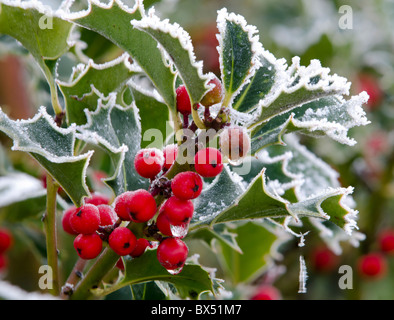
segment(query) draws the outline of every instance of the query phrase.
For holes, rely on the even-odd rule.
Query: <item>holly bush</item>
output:
[[[197,61],[191,37],[180,25],[161,18],[151,6],[155,1],[138,1],[127,5],[118,0],[106,3],[94,0],[63,2],[55,9],[36,1],[1,0],[0,5],[0,30],[3,50],[24,56],[34,69],[37,65],[42,73],[33,73],[37,92],[45,92],[38,99],[42,103],[35,116],[27,120],[13,120],[3,109],[0,113],[0,130],[12,140],[11,153],[4,147],[1,154],[0,222],[5,229],[11,231],[15,242],[9,253],[15,252],[5,274],[10,279],[20,268],[29,267],[31,283],[22,285],[26,291],[43,291],[64,299],[259,299],[263,296],[281,297],[273,286],[253,296],[262,278],[266,287],[282,273],[281,260],[297,255],[297,271],[298,281],[291,285],[306,293],[307,267],[301,251],[310,232],[331,250],[320,256],[328,260],[332,252],[340,254],[342,244],[357,247],[364,236],[358,229],[358,213],[353,196],[354,187],[341,184],[339,172],[302,143],[306,136],[324,144],[329,139],[349,150],[356,142],[349,130],[370,124],[362,107],[368,100],[368,93],[351,93],[351,83],[313,58],[305,67],[297,55],[289,61],[277,57],[262,46],[257,28],[249,24],[243,16],[223,8],[217,12],[218,74],[204,70],[202,61]],[[202,182],[191,185],[181,173],[194,173]],[[111,221],[104,224],[99,211],[104,205]],[[46,283],[42,283],[38,269],[47,266]],[[132,254],[139,239],[145,239],[141,252]],[[28,267],[20,262],[24,252],[31,262]],[[86,215],[82,229],[74,221]],[[168,160],[171,147],[174,160]],[[10,283],[2,281],[0,285],[6,287]],[[97,224],[90,231],[94,218]]]

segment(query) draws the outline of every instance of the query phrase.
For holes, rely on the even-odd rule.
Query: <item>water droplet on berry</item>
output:
[[[167,269],[168,272],[172,275],[176,275],[180,273],[183,269],[183,267],[182,267],[175,269],[170,269],[172,270]]]
[[[173,237],[179,238],[183,238],[187,235],[188,231],[188,224],[182,224],[180,225],[170,225],[171,232]]]

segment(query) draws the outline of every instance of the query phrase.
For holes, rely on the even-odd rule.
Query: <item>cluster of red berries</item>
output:
[[[68,233],[73,235],[77,235],[74,241],[74,247],[80,257],[87,260],[96,258],[101,253],[103,245],[103,241],[107,241],[111,249],[121,256],[129,255],[133,257],[137,257],[141,255],[150,244],[149,241],[143,238],[137,239],[129,229],[120,226],[120,221],[113,207],[109,205],[109,199],[101,195],[96,195],[86,200],[84,205],[78,208],[74,206],[67,209],[64,213],[62,220],[63,229]]]
[[[12,245],[13,241],[13,237],[9,231],[3,228],[1,229],[0,230],[0,271],[1,271],[6,268],[8,263],[5,254],[9,249]]]

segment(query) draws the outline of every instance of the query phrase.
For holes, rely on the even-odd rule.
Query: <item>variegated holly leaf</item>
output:
[[[113,164],[114,171],[110,177],[104,180],[112,189],[116,195],[128,190],[134,190],[142,188],[147,188],[148,184],[146,180],[139,176],[134,169],[134,158],[136,154],[140,149],[141,131],[137,107],[133,104],[126,108],[116,104],[116,94],[111,94],[106,102],[99,98],[97,109],[93,112],[84,110],[88,121],[86,125],[77,127],[78,133],[78,138],[90,144],[98,146],[107,152]]]
[[[95,88],[103,97],[107,97],[110,93],[115,92],[120,96],[128,79],[142,70],[130,63],[128,54],[124,54],[118,58],[101,65],[96,64],[90,59],[87,65],[81,63],[74,69],[69,82],[65,82],[57,81],[60,89],[65,97],[66,112],[68,124],[75,123],[79,125],[85,124],[87,120],[84,111],[86,109],[93,111],[97,108],[97,96],[94,91]]]
[[[121,2],[116,0],[112,0],[107,4],[92,0],[88,0],[88,9],[80,12],[71,12],[71,8],[65,8],[65,18],[81,26],[92,30],[100,34],[111,41],[130,54],[131,58],[139,65],[155,86],[168,107],[173,110],[176,110],[175,103],[175,91],[174,89],[175,77],[170,65],[165,62],[163,56],[162,52],[158,47],[157,42],[148,34],[135,28],[131,25],[130,21],[143,19],[144,13],[144,9],[141,1],[136,1],[134,7],[130,8]]]
[[[7,0],[0,3],[0,34],[6,34],[18,40],[33,56],[41,68],[49,84],[51,90],[52,102],[58,104],[57,97],[57,87],[55,82],[56,62],[61,55],[68,51],[72,44],[68,40],[72,27],[72,23],[63,20],[58,12],[54,12],[38,1],[9,1]]]
[[[59,184],[76,205],[80,205],[83,197],[89,196],[89,191],[86,185],[86,170],[93,152],[91,151],[78,156],[74,156],[74,146],[76,135],[75,125],[65,129],[59,128],[51,117],[46,111],[44,107],[41,107],[37,115],[33,119],[15,121],[10,119],[0,109],[0,130],[10,137],[14,143],[12,150],[26,152],[30,153]]]

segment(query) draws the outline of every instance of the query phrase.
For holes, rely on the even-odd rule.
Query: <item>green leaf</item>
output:
[[[248,112],[254,109],[258,105],[259,101],[263,99],[270,91],[275,81],[275,74],[276,72],[275,65],[268,60],[265,56],[261,55],[260,54],[259,59],[261,65],[256,71],[254,75],[250,78],[250,82],[246,84],[235,98],[233,102],[232,107],[236,110],[242,112]]]
[[[209,273],[202,268],[201,266],[193,264],[185,264],[182,271],[176,275],[171,274],[157,261],[156,250],[147,250],[142,256],[125,262],[125,274],[124,278],[116,287],[120,287],[158,280],[170,283],[175,287],[182,299],[188,298],[197,299],[202,292],[213,291],[213,284]]]
[[[219,51],[221,66],[222,79],[226,93],[224,102],[227,106],[233,95],[244,85],[246,80],[253,74],[255,66],[258,65],[257,59],[255,53],[260,44],[257,37],[255,36],[256,30],[253,26],[248,26],[243,17],[232,13],[228,14],[225,8],[218,12],[218,16],[217,20],[219,32]]]
[[[207,76],[203,76],[202,66],[202,62],[196,63],[193,47],[189,34],[177,24],[171,24],[166,20],[162,20],[151,12],[149,12],[149,15],[140,20],[135,20],[131,22],[134,27],[147,33],[153,37],[162,47],[168,55],[170,60],[173,62],[189,94],[192,105],[199,102],[207,91],[206,84],[208,80]]]
[[[195,211],[190,226],[190,230],[194,229],[201,225],[206,225],[221,212],[234,203],[238,196],[240,196],[244,191],[243,185],[239,183],[241,178],[234,173],[230,171],[228,166],[224,166],[224,168],[220,175],[208,186],[203,188],[202,192],[198,198],[194,200],[194,205]]]
[[[148,34],[132,27],[130,20],[140,20],[143,16],[143,9],[139,7],[139,0],[133,9],[129,9],[119,2],[115,1],[111,1],[108,5],[96,2],[89,1],[89,6],[88,10],[70,15],[70,20],[81,26],[92,30],[102,35],[129,53],[133,59],[143,70],[151,80],[164,100],[167,106],[172,110],[176,110],[175,101],[175,89],[174,91],[175,76],[170,67],[163,59],[162,52],[158,49],[156,41]]]
[[[348,130],[356,126],[366,125],[370,122],[365,118],[365,113],[360,106],[366,102],[368,98],[364,93],[347,100],[345,100],[339,96],[335,96],[318,99],[287,112],[273,117],[267,121],[253,128],[251,132],[251,154],[255,154],[260,150],[271,145],[278,144],[284,145],[283,135],[293,132],[298,132],[316,137],[327,136],[334,140],[344,144],[353,145],[357,142],[353,139],[348,137]]]
[[[164,143],[168,137],[173,131],[172,127],[169,124],[170,116],[169,111],[166,105],[158,100],[150,94],[141,90],[135,86],[131,85],[132,96],[139,111],[139,115],[141,119],[141,131],[144,135],[141,142],[141,148],[145,148],[148,146],[160,149],[162,148]],[[153,130],[153,137],[155,137],[154,141],[149,140],[152,138],[149,130]],[[156,137],[160,136],[160,138]]]
[[[47,80],[50,86],[52,96],[57,98],[57,90],[54,78],[56,61],[63,54],[68,51],[70,46],[68,42],[69,35],[71,31],[72,24],[58,17],[54,14],[45,9],[43,5],[37,2],[32,1],[22,3],[16,2],[15,6],[8,4],[0,4],[0,33],[6,34],[18,40],[32,55],[38,63],[44,73]]]
[[[300,58],[295,56],[292,60],[292,64],[286,71],[278,64],[276,68],[277,72],[275,76],[275,82],[271,91],[259,104],[260,114],[254,123],[260,123],[278,115],[315,100],[325,97],[347,95],[349,92],[350,85],[345,78],[334,75],[329,75],[330,69],[321,67],[320,61],[314,59],[308,67],[300,66]]]
[[[261,224],[253,222],[247,222],[230,230],[237,234],[237,241],[241,249],[241,253],[234,250],[230,247],[222,243],[221,248],[221,256],[224,262],[226,271],[227,269],[233,283],[237,284],[241,282],[250,282],[265,271],[269,265],[267,260],[270,255],[273,243],[277,240],[277,236],[268,230]]]
[[[165,294],[157,284],[156,281],[149,281],[151,282],[146,282],[132,285],[131,287],[133,298],[133,300],[167,300],[167,296]]]
[[[31,154],[47,171],[59,184],[72,200],[75,204],[79,206],[83,197],[90,195],[85,182],[86,178],[86,171],[88,164],[93,152],[91,151],[79,156],[74,156],[75,130],[75,126],[65,129],[57,127],[53,120],[47,113],[44,107],[41,107],[38,113],[33,119],[27,120],[14,121],[10,119],[0,110],[0,130],[9,136],[14,142],[12,150],[27,152]]]
[[[126,81],[133,75],[137,74],[139,70],[128,62],[129,57],[126,53],[110,62],[100,65],[95,64],[91,59],[87,65],[80,64],[74,71],[71,77],[71,81],[67,83],[58,81],[59,87],[65,98],[67,120],[69,124],[74,123],[78,125],[85,124],[87,120],[83,110],[86,109],[93,111],[97,108],[97,97],[94,93],[94,89],[100,92],[102,96],[106,97],[112,92],[120,93],[124,88]]]
[[[134,104],[126,108],[121,107],[115,103],[116,95],[112,93],[106,103],[99,98],[97,109],[93,112],[85,110],[88,121],[86,125],[78,127],[78,138],[93,145],[99,146],[109,154],[114,168],[113,174],[108,178],[104,180],[113,190],[116,196],[128,190],[134,190],[142,188],[147,188],[147,180],[140,177],[136,172],[134,168],[134,158],[136,154],[140,149],[141,131],[137,110]]]

